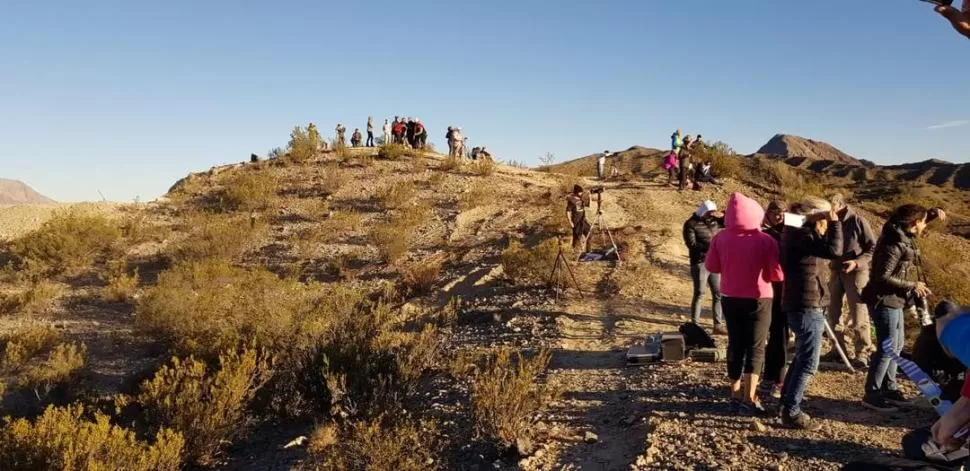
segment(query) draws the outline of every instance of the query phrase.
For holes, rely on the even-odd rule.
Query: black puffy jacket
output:
[[[911,236],[898,225],[890,222],[884,226],[876,247],[873,259],[869,282],[862,292],[862,297],[865,302],[871,305],[895,308],[906,308],[910,303],[911,293],[916,286],[916,282],[908,280],[909,268],[918,261],[918,250]]]
[[[684,241],[689,251],[690,262],[692,265],[704,263],[707,251],[713,238],[719,231],[725,227],[723,218],[712,218],[706,221],[695,214],[690,217],[684,224],[683,229],[683,235]]]
[[[815,229],[814,224],[799,228],[788,228],[783,232],[780,259],[784,274],[783,308],[785,312],[797,312],[809,308],[817,309],[827,307],[829,303],[828,282],[822,277],[829,272],[827,261],[841,256],[843,248],[842,243],[843,234],[840,221],[830,221],[825,236],[820,236]]]

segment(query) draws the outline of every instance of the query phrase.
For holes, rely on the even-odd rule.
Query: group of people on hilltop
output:
[[[395,116],[393,122],[385,121],[385,133],[390,127],[390,142],[396,144],[416,149],[422,149],[426,146],[428,135],[428,131],[420,119],[416,118]]]
[[[689,187],[697,191],[702,189],[702,183],[720,184],[713,174],[711,162],[694,162],[694,151],[704,147],[702,135],[698,134],[695,139],[688,135],[682,135],[681,130],[677,129],[671,136],[671,149],[661,166],[668,172],[668,185],[674,185],[675,174],[678,182],[678,188],[682,191]]]
[[[877,239],[867,221],[846,204],[843,195],[832,195],[828,200],[812,197],[786,207],[781,201],[771,201],[765,211],[759,203],[739,193],[733,193],[724,212],[718,211],[715,202],[705,200],[683,225],[683,238],[689,250],[694,289],[691,307],[692,321],[699,322],[702,300],[708,289],[713,297],[714,332],[728,334],[727,370],[731,382],[730,411],[765,414],[762,399],[778,399],[783,426],[814,431],[820,425],[800,408],[806,389],[818,366],[827,320],[843,338],[837,339],[854,366],[867,370],[861,403],[874,410],[891,411],[907,401],[897,385],[894,357],[903,347],[904,309],[931,292],[923,281],[909,281],[907,274],[920,261],[915,242],[932,220],[947,218],[943,210],[908,204],[896,208]],[[794,355],[786,371],[789,331],[795,335]],[[870,339],[870,318],[875,327],[876,343]],[[848,319],[843,317],[843,299],[848,298]],[[888,339],[893,351],[884,351],[883,342]]]

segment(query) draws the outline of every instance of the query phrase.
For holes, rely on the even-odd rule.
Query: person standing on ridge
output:
[[[868,310],[861,298],[861,292],[868,282],[870,265],[876,245],[876,238],[868,222],[852,210],[846,203],[843,194],[832,194],[829,199],[840,220],[843,233],[843,252],[838,258],[831,261],[829,282],[830,298],[831,303],[828,309],[829,322],[837,337],[834,341],[839,341],[844,352],[853,362],[853,366],[863,369],[868,368],[868,357],[873,350]],[[843,314],[843,297],[848,305],[848,322]],[[825,359],[831,362],[842,361],[834,357]],[[834,349],[828,355],[835,354]]]
[[[607,157],[610,151],[606,150],[597,158],[597,178],[601,181],[605,179],[605,169]]]
[[[374,147],[374,131],[373,118],[369,116],[367,122],[367,134],[366,147]]]
[[[662,166],[668,173],[668,185],[674,185],[674,176],[679,170],[679,161],[676,150],[671,150],[666,156]]]
[[[764,414],[765,410],[755,393],[765,358],[765,349],[771,317],[773,291],[771,283],[785,281],[779,261],[778,243],[769,235],[760,231],[765,212],[757,202],[740,193],[732,193],[725,212],[725,229],[714,236],[705,258],[705,266],[709,272],[721,275],[722,308],[728,331],[728,350],[727,367],[730,380],[730,412],[737,413],[744,411],[760,415]]]
[[[817,370],[822,338],[825,331],[825,317],[824,310],[829,304],[828,292],[822,278],[827,271],[828,260],[837,259],[843,252],[842,242],[843,232],[838,216],[828,201],[820,198],[808,198],[798,206],[798,214],[806,217],[802,227],[788,227],[783,234],[781,248],[781,262],[784,272],[783,306],[789,325],[796,338],[796,352],[785,378],[781,394],[781,422],[786,427],[807,430],[816,430],[821,426],[800,408],[810,380]]]
[[[352,147],[360,147],[362,142],[362,136],[360,131],[359,128],[355,128],[354,132],[352,133],[351,142]]]
[[[681,130],[677,129],[671,136],[671,149],[676,152],[681,148],[682,144],[681,134]]]
[[[335,129],[336,135],[336,140],[338,144],[345,145],[345,134],[346,128],[341,124],[339,122]]]
[[[572,236],[572,246],[574,250],[579,250],[584,253],[587,251],[588,236],[591,230],[591,225],[586,217],[585,211],[590,203],[590,199],[579,184],[573,186],[573,192],[566,196],[567,203],[566,210],[566,216],[571,228]]]
[[[708,272],[705,266],[705,258],[712,240],[724,227],[724,214],[718,212],[716,204],[712,201],[706,199],[683,225],[683,238],[689,251],[690,271],[693,283],[693,295],[691,305],[691,319],[694,324],[699,324],[701,313],[701,302],[709,286],[712,296],[712,314],[715,334],[726,334],[727,332],[723,325],[723,316],[721,304],[720,275]]]
[[[779,398],[783,384],[784,371],[787,364],[789,331],[787,318],[782,307],[783,288],[784,284],[780,282],[772,282],[773,296],[772,311],[766,350],[766,359],[762,378],[758,390],[758,394],[763,400],[767,398]],[[770,202],[766,210],[762,231],[772,237],[780,246],[784,229],[784,203],[776,200]]]
[[[392,143],[391,125],[388,119],[385,119],[382,131],[383,131],[382,142],[385,145]]]
[[[691,141],[691,136],[688,135],[683,138],[682,146],[680,148],[678,157],[679,161],[679,169],[680,173],[679,190],[682,191],[686,189],[688,181],[690,177],[691,159],[691,153],[690,149]]]

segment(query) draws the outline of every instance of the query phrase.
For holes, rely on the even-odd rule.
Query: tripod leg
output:
[[[574,275],[574,273],[569,264],[564,260],[564,264],[573,282],[573,284],[576,289],[579,293],[581,298],[585,298],[584,297],[582,290],[579,285]]]
[[[854,369],[851,364],[841,347],[827,319],[826,318],[825,325],[826,331],[833,343],[833,345],[836,349],[843,362],[850,372],[854,372]]]

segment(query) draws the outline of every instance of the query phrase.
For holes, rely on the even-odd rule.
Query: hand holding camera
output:
[[[953,28],[959,33],[970,39],[970,0],[964,0],[962,7],[962,11],[957,9],[952,6],[952,0],[921,0],[938,6],[934,10],[949,21]]]
[[[917,282],[916,286],[914,289],[915,294],[920,297],[927,297],[932,295],[932,291],[929,288],[925,283],[920,281],[921,282]]]

